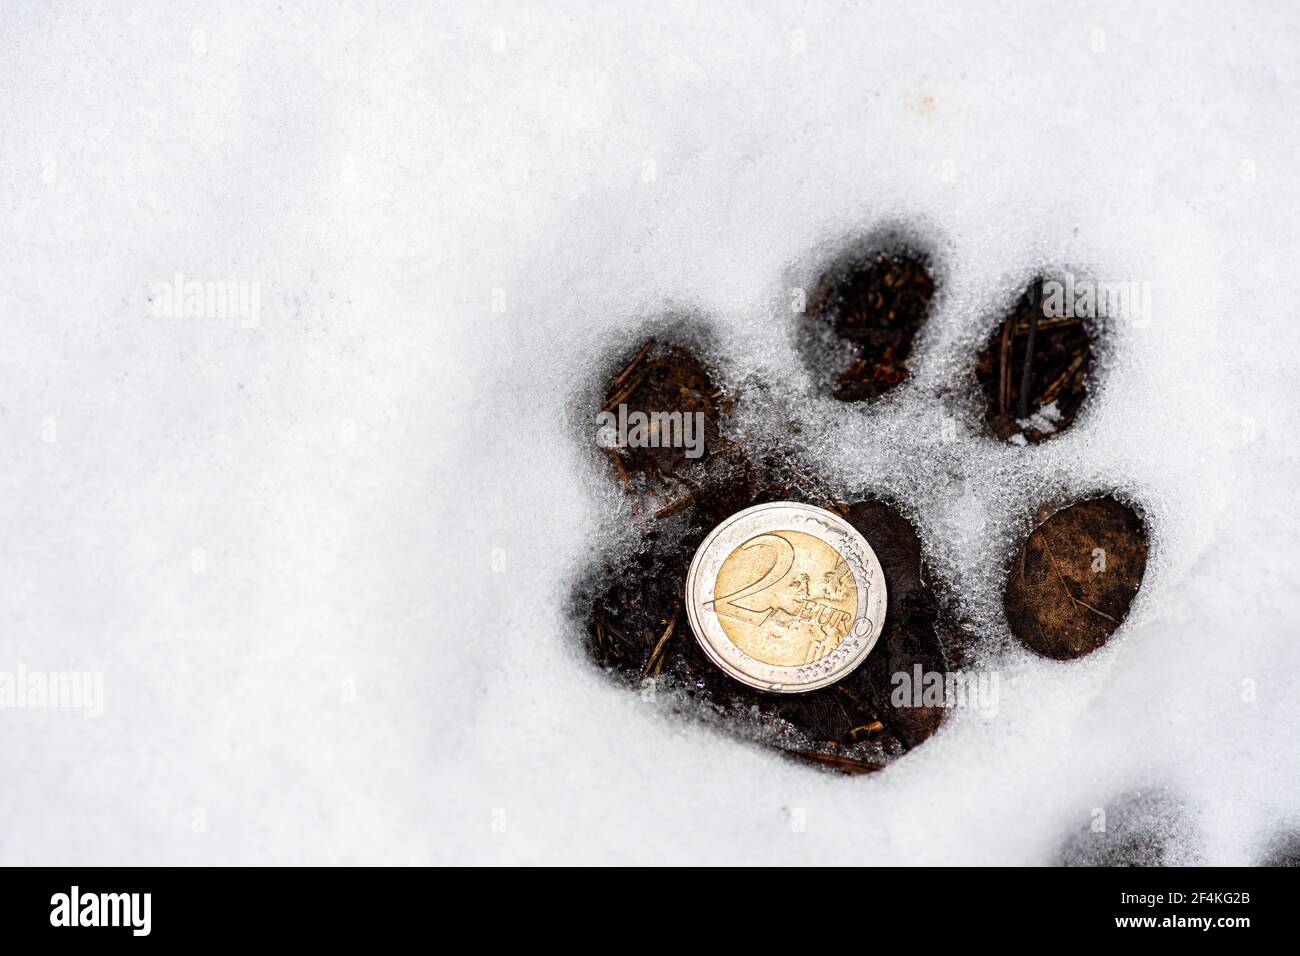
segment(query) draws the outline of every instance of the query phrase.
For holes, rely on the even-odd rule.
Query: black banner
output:
[[[0,912],[6,943],[54,943],[72,941],[81,946],[149,945],[151,941],[221,943],[268,941],[339,944],[396,940],[455,920],[466,928],[486,916],[490,928],[544,926],[558,918],[554,877],[537,887],[534,873],[479,870],[454,874],[412,869],[164,868],[0,869],[3,891]],[[1282,915],[1294,889],[1293,869],[1028,869],[860,870],[832,880],[842,891],[825,899],[825,919],[858,926],[869,922],[872,934],[933,943],[1045,930],[1055,939],[1105,938],[1180,941],[1196,935],[1232,944],[1261,929],[1277,932],[1289,925]],[[629,912],[623,902],[608,906],[607,878],[573,870],[561,877],[586,926],[619,940],[646,932],[644,912]],[[759,874],[718,878],[711,872],[672,873],[672,892],[732,902],[711,921],[719,934],[752,934],[747,911],[756,898],[742,887]],[[669,877],[649,874],[646,889]],[[738,914],[748,925],[734,926]]]

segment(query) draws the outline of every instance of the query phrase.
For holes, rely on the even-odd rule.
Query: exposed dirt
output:
[[[914,338],[928,316],[935,285],[924,257],[907,249],[892,252],[879,252],[865,259],[848,259],[827,272],[818,283],[805,317],[805,356],[818,382],[840,401],[857,401],[877,398],[906,380]]]
[[[722,435],[714,435],[709,454],[693,461],[679,449],[607,449],[628,493],[639,498],[650,493],[680,495],[666,507],[642,511],[643,537],[639,552],[623,562],[613,557],[597,568],[574,590],[575,613],[586,621],[589,651],[600,666],[628,685],[683,694],[695,700],[693,712],[711,714],[717,724],[828,768],[853,773],[871,771],[922,742],[938,728],[944,709],[932,701],[909,699],[897,707],[891,702],[893,674],[946,671],[942,636],[952,637],[956,630],[940,621],[939,603],[925,579],[920,541],[913,527],[895,508],[880,500],[845,504],[823,481],[806,473],[795,459],[773,452],[746,449]],[[871,543],[885,573],[889,610],[880,641],[864,663],[849,676],[829,688],[798,695],[764,694],[732,680],[711,663],[699,647],[684,613],[684,582],[695,550],[717,523],[751,504],[790,499],[817,505],[846,517]],[[660,411],[702,411],[715,427],[729,402],[717,376],[686,346],[647,344],[622,364],[604,403]]]
[[[1004,441],[1020,434],[1030,444],[1039,443],[1070,428],[1086,400],[1093,357],[1092,331],[1083,319],[1059,315],[1044,315],[1043,278],[1037,279],[1024,291],[1009,314],[998,324],[979,356],[975,373],[985,399],[985,423],[989,433]]]
[[[653,448],[596,440],[628,499],[637,547],[598,555],[572,592],[572,614],[585,625],[586,645],[594,661],[615,679],[728,731],[829,769],[858,774],[878,769],[934,734],[945,714],[943,697],[904,697],[895,682],[900,674],[944,674],[964,664],[972,643],[929,581],[918,536],[906,517],[886,500],[848,500],[804,465],[783,439],[745,445],[726,426],[736,401],[725,375],[705,362],[690,337],[669,333],[634,344],[615,364],[596,401],[606,432],[643,413],[652,434],[666,439]],[[726,517],[753,505],[782,499],[810,503],[841,514],[865,536],[881,561],[888,589],[888,612],[880,642],[859,668],[834,685],[804,695],[756,691],[726,676],[699,648],[684,611],[684,586],[690,562],[703,539]],[[1026,646],[1055,659],[1078,658],[1101,646],[1122,623],[1142,582],[1147,556],[1146,528],[1133,509],[1113,498],[1100,496],[1039,517],[1008,574],[1004,602],[1011,630]],[[925,257],[902,248],[839,261],[819,282],[804,321],[801,345],[816,381],[844,402],[877,398],[906,380],[915,337],[928,315],[935,285]],[[976,373],[988,401],[987,427],[1000,438],[1040,441],[1069,427],[1085,400],[1094,349],[1085,324],[1042,316],[1040,279],[1023,294],[989,341]],[[670,440],[669,430],[695,415],[702,441],[693,448]]]
[[[1146,529],[1140,517],[1128,505],[1108,496],[1078,502],[1062,509],[1043,520],[1027,537],[1013,563],[1005,585],[1004,606],[1012,633],[1027,646],[1045,656],[1060,660],[1079,658],[1102,646],[1123,622],[1143,580],[1148,552]]]
[[[666,440],[657,447],[623,446],[604,449],[623,482],[634,474],[644,474],[659,482],[688,481],[690,473],[702,467],[709,456],[730,445],[720,439],[719,422],[731,407],[713,372],[690,350],[683,346],[659,343],[648,337],[633,355],[620,365],[620,370],[607,387],[601,409],[617,417],[624,409],[626,415],[664,411],[703,415],[704,431],[700,459],[692,458],[687,448],[671,446]]]

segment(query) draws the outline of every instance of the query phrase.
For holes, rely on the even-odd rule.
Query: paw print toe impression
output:
[[[1076,503],[1056,512],[1037,525],[1022,544],[1006,580],[1004,606],[1011,631],[1021,643],[1045,657],[1064,661],[1081,657],[1103,645],[1123,621],[1144,577],[1148,549],[1145,527],[1137,512],[1109,495]]]
[[[849,774],[879,770],[924,742],[939,728],[953,702],[951,675],[981,649],[998,646],[997,635],[976,634],[957,610],[964,603],[933,573],[920,537],[900,503],[857,489],[840,488],[822,478],[786,436],[759,437],[730,427],[740,393],[702,323],[680,321],[656,325],[606,360],[604,379],[587,390],[580,421],[596,423],[580,437],[597,461],[627,502],[609,516],[628,525],[594,555],[573,586],[570,607],[592,661],[609,676],[658,706],[685,714],[800,761]],[[860,665],[829,685],[802,693],[776,693],[752,687],[727,675],[701,648],[688,621],[684,586],[696,551],[717,525],[747,508],[771,502],[797,502],[826,510],[846,521],[871,545],[884,578],[889,600],[879,639]],[[1042,501],[1006,571],[1003,599],[1007,629],[1022,646],[1046,658],[1067,662],[1092,652],[1119,630],[1142,583],[1147,559],[1147,528],[1137,511],[1104,492],[1051,509]],[[916,336],[929,317],[936,288],[929,257],[895,244],[846,254],[827,266],[796,326],[797,348],[819,393],[856,404],[854,414],[877,415],[874,401],[907,380]],[[969,401],[984,404],[986,436],[1025,449],[1064,433],[1086,407],[1097,330],[1087,321],[1050,314],[1045,280],[1036,279],[992,328],[976,363]]]
[[[1031,282],[996,328],[978,357],[976,374],[985,402],[985,423],[988,432],[996,438],[1022,444],[1037,444],[1070,428],[1084,403],[1093,359],[1093,331],[1082,316],[1067,314],[1065,309],[1054,306],[1046,289],[1048,281],[1040,277]]]
[[[907,377],[913,341],[927,319],[936,286],[927,256],[905,245],[889,246],[864,256],[850,255],[833,264],[818,282],[803,321],[801,344],[805,361],[819,389],[842,401],[851,402],[878,398],[902,383]]]

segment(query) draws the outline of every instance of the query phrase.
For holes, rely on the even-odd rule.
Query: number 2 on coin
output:
[[[716,613],[760,627],[774,611],[772,605],[760,611],[741,606],[736,601],[757,594],[774,586],[784,579],[793,567],[795,560],[794,546],[786,538],[773,534],[762,534],[746,542],[740,549],[747,551],[755,547],[765,547],[775,549],[773,564],[761,577],[741,589],[715,597],[714,606]]]

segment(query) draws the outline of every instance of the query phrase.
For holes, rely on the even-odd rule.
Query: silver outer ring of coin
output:
[[[872,651],[884,626],[887,598],[883,569],[868,542],[845,520],[827,510],[796,502],[777,502],[750,507],[727,518],[706,537],[697,550],[687,576],[685,602],[692,630],[706,655],[730,677],[760,690],[778,693],[803,693],[827,686],[850,674]],[[786,530],[800,531],[821,539],[845,559],[857,584],[858,604],[853,622],[844,640],[830,653],[816,662],[794,666],[775,666],[750,657],[726,636],[713,605],[717,577],[722,564],[736,548],[756,535]]]

